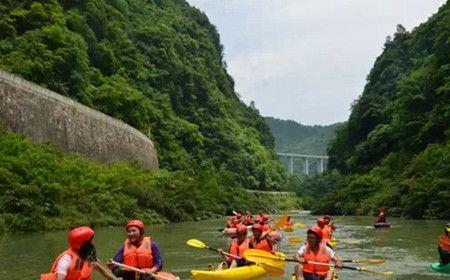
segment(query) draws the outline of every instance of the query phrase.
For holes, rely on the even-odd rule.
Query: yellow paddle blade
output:
[[[206,244],[199,240],[195,239],[191,239],[186,242],[186,243],[190,246],[198,248],[206,248],[207,246]]]
[[[273,231],[277,230],[284,225],[284,224],[287,220],[288,218],[288,214],[286,214],[282,216],[277,222],[270,230]]]
[[[290,237],[289,239],[288,237],[288,242],[294,244],[298,244],[303,242],[304,241],[300,238],[294,237]]]
[[[299,227],[303,228],[306,227],[306,224],[298,222],[299,223],[294,223],[293,226],[295,227]]]
[[[292,227],[286,227],[282,229],[284,230],[284,231],[288,233],[294,232],[294,228]]]
[[[277,267],[281,267],[285,265],[285,257],[279,255],[275,255],[269,252],[264,251],[255,249],[249,249],[244,252],[244,258],[249,261],[257,263],[262,263],[267,264],[271,266]]]
[[[379,275],[388,276],[393,275],[393,272],[391,271],[376,271],[365,268],[360,268],[359,271],[366,272]]]
[[[284,269],[280,268],[282,267],[273,266],[269,264],[265,263],[259,263],[256,265],[263,267],[266,272],[267,272],[274,275],[283,276],[285,273]]]
[[[384,263],[385,261],[386,263],[386,259],[368,259],[364,260],[357,260],[354,262],[361,264],[366,264],[379,265]]]

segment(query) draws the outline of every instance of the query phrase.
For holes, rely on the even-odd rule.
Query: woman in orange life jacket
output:
[[[237,225],[236,238],[232,242],[229,247],[229,253],[241,257],[238,259],[223,254],[221,250],[219,251],[224,259],[229,268],[244,266],[248,264],[248,263],[243,257],[244,252],[250,248],[250,240],[246,237],[248,232],[247,227],[241,224]],[[220,264],[218,269],[221,270],[223,264]]]
[[[269,252],[273,252],[274,251],[274,247],[273,242],[269,236],[267,235],[263,238],[261,238],[261,236],[263,231],[262,228],[264,227],[259,224],[254,224],[252,227],[253,236],[250,239],[250,243],[249,247],[253,249],[257,249]]]
[[[54,262],[51,269],[50,273],[42,274],[41,276],[41,280],[91,280],[92,278],[93,269],[97,270],[108,279],[108,274],[98,264],[94,245],[92,243],[95,232],[89,227],[84,226],[73,229],[68,236],[68,240],[70,248],[60,254]]]
[[[292,227],[293,225],[292,218],[291,216],[287,216],[287,220],[286,221],[283,225],[283,226],[288,227]]]
[[[321,229],[317,226],[311,226],[307,232],[307,242],[303,245],[300,248],[294,257],[301,263],[295,268],[295,275],[297,280],[332,280],[332,273],[329,266],[323,266],[308,264],[308,261],[326,263],[334,262],[338,268],[342,266],[342,262],[332,249],[326,246],[322,241],[323,234]]]
[[[386,218],[386,209],[384,207],[380,207],[378,210],[378,214],[377,219],[375,223],[387,223]]]
[[[130,220],[126,226],[126,231],[127,237],[124,242],[124,244],[117,252],[113,260],[117,262],[149,272],[149,275],[136,275],[135,272],[120,268],[111,263],[107,263],[117,277],[121,277],[125,280],[136,280],[134,279],[146,280],[153,279],[150,275],[152,273],[156,273],[162,269],[162,260],[159,248],[155,241],[154,241],[148,236],[144,236],[145,230],[145,226],[143,222],[139,220]]]
[[[439,237],[439,243],[438,250],[440,257],[440,264],[443,265],[447,265],[450,261],[450,223],[446,223],[444,230],[444,234]]]

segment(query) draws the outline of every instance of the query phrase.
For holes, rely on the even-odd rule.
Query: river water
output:
[[[437,237],[442,232],[445,221],[429,220],[418,220],[388,219],[392,226],[388,229],[372,229],[373,217],[357,217],[347,217],[338,223],[335,238],[339,241],[335,250],[345,259],[384,258],[389,260],[383,265],[369,267],[374,269],[394,271],[394,275],[387,278],[400,280],[413,279],[449,279],[449,275],[440,274],[430,271],[427,266],[438,259],[437,250]],[[218,229],[225,224],[225,220],[209,220],[205,221],[150,226],[147,231],[158,243],[162,252],[164,263],[164,269],[178,275],[182,279],[190,279],[190,269],[203,269],[210,263],[216,264],[219,260],[216,253],[202,249],[192,248],[185,244],[186,240],[193,238],[199,239],[212,246],[226,248],[227,240],[219,236]],[[15,236],[10,235],[1,237],[0,242],[0,279],[39,279],[40,273],[48,271],[55,257],[66,248],[66,232],[37,233]],[[104,261],[112,257],[123,242],[125,233],[123,228],[98,228],[94,239],[100,259]],[[386,278],[360,272],[341,270],[339,279],[382,279]],[[279,249],[288,255],[293,255],[299,245],[289,245],[284,237]],[[294,222],[301,222],[311,225],[315,222],[316,217],[307,215],[293,215]],[[296,228],[294,233],[284,233],[285,237],[300,237],[304,240],[306,228]],[[290,273],[293,269],[293,264],[288,264],[285,272]],[[276,279],[283,279],[267,277],[263,280]],[[96,275],[96,279],[102,279]]]

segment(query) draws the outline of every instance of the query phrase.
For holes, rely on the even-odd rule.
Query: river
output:
[[[379,270],[393,270],[395,275],[388,279],[407,280],[432,279],[448,279],[448,275],[442,275],[429,271],[428,264],[438,260],[437,248],[437,236],[442,232],[444,221],[430,220],[408,220],[392,218],[388,220],[393,226],[389,229],[373,229],[371,225],[373,221],[373,217],[351,216],[339,221],[335,236],[338,242],[336,251],[345,259],[384,258],[389,260],[383,265],[370,267]],[[225,224],[225,220],[208,220],[203,221],[150,226],[147,231],[158,243],[163,254],[165,270],[175,273],[183,279],[190,279],[190,269],[204,269],[208,263],[216,263],[220,260],[214,252],[190,247],[184,242],[191,238],[199,239],[214,247],[226,248],[226,239],[220,237],[217,229]],[[17,236],[11,235],[3,236],[0,241],[0,279],[38,279],[40,273],[47,271],[56,255],[66,247],[66,231],[26,234]],[[112,257],[123,242],[124,228],[98,228],[94,239],[100,259],[104,261]],[[384,279],[384,277],[374,276],[366,273],[342,270],[340,274],[340,279]],[[315,221],[316,217],[307,215],[293,215],[294,222],[303,222],[311,226]],[[280,250],[289,255],[293,254],[299,246],[288,244],[285,238],[280,245]],[[294,233],[285,233],[285,237],[299,237],[305,238],[306,228],[296,228]],[[291,272],[294,264],[289,264],[285,267],[287,272]],[[278,279],[266,277],[265,279]]]

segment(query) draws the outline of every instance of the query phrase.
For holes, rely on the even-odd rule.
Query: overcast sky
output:
[[[381,53],[386,36],[394,34],[396,25],[400,23],[409,30],[428,19],[446,1],[442,0],[187,0],[190,4],[205,12],[211,21],[217,28],[221,36],[221,41],[225,48],[225,57],[229,72],[236,82],[236,90],[247,104],[251,101],[255,102],[262,115],[294,120],[303,124],[329,124],[347,120],[351,103],[362,92],[366,78],[377,56]]]

